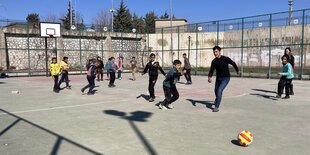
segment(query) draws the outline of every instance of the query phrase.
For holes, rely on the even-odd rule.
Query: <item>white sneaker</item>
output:
[[[171,104],[168,104],[167,107],[169,109],[173,109],[175,107]]]
[[[163,110],[167,110],[167,107],[162,104],[159,104],[159,108]]]

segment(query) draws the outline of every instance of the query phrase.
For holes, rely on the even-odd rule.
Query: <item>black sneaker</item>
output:
[[[216,107],[215,107],[212,112],[219,112],[219,109]]]
[[[154,98],[151,98],[147,101],[152,102],[154,101]]]
[[[286,96],[281,99],[289,99],[290,97],[291,96]]]
[[[70,84],[69,86],[66,86],[66,89],[71,89],[71,88]]]
[[[85,90],[82,88],[81,91],[83,94]]]
[[[275,99],[276,98],[281,98],[281,95],[276,95]]]
[[[290,95],[294,95],[294,92],[292,91],[291,90]]]

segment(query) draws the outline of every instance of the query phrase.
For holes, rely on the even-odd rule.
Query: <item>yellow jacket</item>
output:
[[[61,68],[59,64],[57,63],[53,64],[55,63],[51,63],[50,66],[50,71],[52,76],[59,75],[60,71]]]
[[[67,63],[63,61],[61,61],[60,64],[61,69],[64,70],[68,71],[69,70],[69,66],[68,63]]]

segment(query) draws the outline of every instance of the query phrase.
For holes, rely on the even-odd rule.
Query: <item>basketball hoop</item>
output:
[[[53,38],[54,36],[53,35],[49,35],[49,38]]]

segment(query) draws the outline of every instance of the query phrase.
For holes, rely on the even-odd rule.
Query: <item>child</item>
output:
[[[57,62],[57,61],[56,57],[53,57],[52,59],[52,63],[50,65],[50,71],[51,75],[54,80],[54,85],[53,90],[55,93],[59,93],[60,88],[58,86],[58,81],[60,70],[60,66]]]
[[[179,94],[176,87],[176,83],[182,74],[179,72],[181,65],[181,61],[179,60],[174,60],[173,64],[173,68],[168,72],[165,79],[163,83],[163,88],[165,96],[165,100],[162,102],[160,102],[159,107],[161,109],[171,109],[173,108],[172,103],[176,101],[179,98]],[[185,69],[182,73],[186,73]]]
[[[150,55],[150,61],[147,63],[145,68],[142,74],[143,76],[148,70],[149,74],[149,81],[148,90],[150,94],[150,97],[149,102],[153,102],[155,98],[155,92],[154,87],[156,83],[158,76],[158,71],[159,69],[164,76],[165,76],[165,73],[161,67],[160,68],[159,62],[155,61],[155,54],[153,53],[151,54]]]
[[[121,80],[122,79],[123,65],[123,59],[124,59],[121,53],[119,55],[117,66],[118,70],[118,74],[117,79]]]
[[[290,47],[287,47],[284,51],[284,55],[287,55],[288,57],[288,62],[291,64],[293,72],[294,72],[295,62],[295,60]],[[290,95],[294,95],[293,87],[293,83],[291,81],[290,90]]]
[[[104,66],[103,62],[100,57],[97,57],[97,69],[98,73],[97,77],[97,81],[101,81],[99,80],[103,81],[103,72]]]
[[[292,70],[292,66],[289,62],[288,64],[288,56],[285,55],[281,57],[282,62],[283,66],[283,72],[278,74],[282,76],[281,77],[278,83],[278,96],[277,94],[276,98],[281,98],[281,94],[283,93],[284,85],[285,87],[285,92],[286,96],[282,98],[285,99],[289,99],[290,97],[290,90],[289,90],[293,77],[294,79],[294,74]]]
[[[191,67],[188,57],[187,59],[186,53],[183,53],[184,62],[184,66],[183,70],[186,70],[186,74],[184,75],[187,81],[186,84],[188,85],[192,84],[191,76],[190,71],[191,71]]]
[[[116,58],[112,57],[109,59],[111,60],[109,64],[109,72],[110,78],[109,85],[107,86],[111,87],[115,87],[114,80],[115,82],[115,74],[116,68],[115,70],[116,65],[115,67],[115,61],[114,63],[115,59]]]
[[[68,57],[63,57],[63,59],[60,64],[61,70],[61,78],[58,84],[59,89],[61,84],[64,80],[66,83],[66,87],[67,89],[71,89],[71,86],[69,84],[68,72],[69,70]]]
[[[85,89],[89,88],[88,93],[86,94],[91,95],[95,94],[94,93],[93,90],[95,86],[96,71],[96,67],[97,68],[95,64],[96,60],[92,59],[89,60],[89,65],[87,67],[87,80],[89,84],[82,88],[81,91],[83,94],[85,90]]]
[[[108,58],[108,62],[107,60],[105,67],[106,66],[107,80],[109,80],[110,79],[109,72],[111,60],[111,58]]]
[[[132,60],[130,62],[132,70],[132,76],[134,82],[136,79],[135,75],[137,68],[137,60],[136,62],[135,57],[132,57]]]

